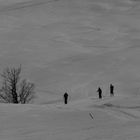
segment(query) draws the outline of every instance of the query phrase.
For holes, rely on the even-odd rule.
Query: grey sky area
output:
[[[140,32],[140,5],[139,1],[119,0],[50,0],[0,0],[0,70],[7,66],[16,66],[22,64],[23,72],[28,78],[36,83],[39,96],[47,100],[51,97],[57,99],[66,91],[70,93],[72,99],[84,98],[90,96],[96,96],[96,88],[100,85],[104,90],[104,95],[108,94],[108,84],[113,83],[116,87],[117,94],[136,94],[139,92],[140,76],[139,56],[140,56],[139,44],[140,44],[139,38]]]

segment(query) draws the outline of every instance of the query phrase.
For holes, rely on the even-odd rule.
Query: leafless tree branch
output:
[[[19,103],[23,104],[28,103],[34,98],[35,93],[34,89],[35,91],[35,85],[32,83],[26,81],[28,80],[25,80],[25,79],[20,82],[21,76],[20,78],[21,70],[21,66],[18,68],[6,68],[1,75],[1,76],[3,80],[2,86],[0,90],[0,99],[5,102],[8,103],[13,103],[17,104]]]

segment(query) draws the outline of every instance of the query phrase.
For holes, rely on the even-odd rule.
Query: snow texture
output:
[[[23,77],[26,77],[36,84],[37,97],[32,105],[22,105],[0,104],[0,140],[90,140],[139,140],[140,138],[140,84],[140,50],[139,46],[140,42],[140,2],[137,0],[0,0],[0,71],[9,66],[18,66],[22,63],[23,73]],[[111,82],[115,87],[115,97],[109,97],[109,85]],[[63,105],[63,95],[66,91],[70,96],[68,105]],[[103,91],[103,100],[99,100],[96,91],[99,85]]]

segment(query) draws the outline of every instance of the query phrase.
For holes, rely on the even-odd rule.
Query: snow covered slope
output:
[[[24,0],[0,0],[0,71],[7,66],[16,66],[22,64],[24,76],[36,83],[38,96],[35,103],[44,103],[53,100],[61,101],[63,93],[66,91],[70,94],[71,100],[85,98],[92,96],[96,96],[96,90],[99,85],[103,90],[104,96],[108,95],[108,87],[111,82],[115,85],[115,90],[117,95],[125,94],[126,95],[135,95],[139,94],[140,76],[140,68],[139,63],[140,59],[139,40],[140,31],[139,8],[140,4],[139,1],[125,0],[55,0],[30,0],[32,1]]]
[[[139,47],[140,41],[140,4],[138,0],[29,0],[0,0],[0,71],[7,66],[17,66],[22,64],[23,70],[23,75],[33,81],[37,87],[37,97],[34,104],[22,105],[4,104],[0,104],[0,140],[90,140],[140,140],[140,93],[139,89],[140,83],[140,51]],[[66,91],[70,94],[70,99],[67,106],[62,103],[62,94]],[[109,83],[115,84],[115,97],[109,97]],[[96,91],[99,85],[103,90],[103,100],[98,99]]]
[[[0,139],[3,140],[39,140],[37,139],[46,140],[89,140],[126,140],[124,139],[131,140],[139,140],[140,136],[140,106],[139,99],[133,98],[132,99],[124,97],[125,98],[115,97],[113,98],[108,98],[101,100],[91,98],[82,100],[80,101],[71,103],[67,105],[60,104],[42,105],[23,105],[1,104],[0,107]]]

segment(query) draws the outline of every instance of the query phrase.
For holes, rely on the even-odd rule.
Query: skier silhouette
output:
[[[100,87],[99,87],[97,91],[99,96],[99,99],[102,99],[102,91]]]
[[[114,87],[111,83],[110,86],[110,96],[114,96]]]
[[[64,96],[64,103],[67,104],[68,102],[68,93],[66,91],[63,96]]]

